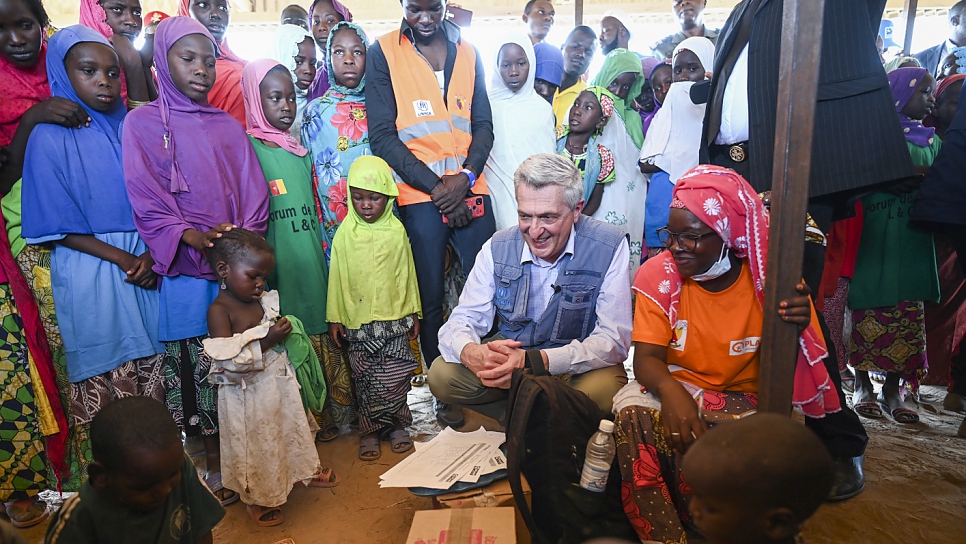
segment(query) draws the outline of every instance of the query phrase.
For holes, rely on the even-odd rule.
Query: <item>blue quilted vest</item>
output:
[[[520,341],[524,349],[543,349],[564,346],[575,340],[584,340],[597,325],[596,304],[603,280],[616,251],[625,235],[618,228],[582,215],[575,225],[574,255],[562,255],[554,288],[554,292],[538,321],[531,321],[527,315],[531,263],[520,264],[525,242],[518,228],[514,227],[497,232],[490,241],[494,263],[495,307],[498,330],[505,338]]]

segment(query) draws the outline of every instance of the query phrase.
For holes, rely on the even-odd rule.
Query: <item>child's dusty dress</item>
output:
[[[314,433],[300,399],[298,383],[284,343],[280,343],[265,352],[261,351],[260,341],[279,318],[279,300],[277,291],[267,291],[259,299],[265,313],[259,325],[229,338],[209,338],[204,341],[205,350],[213,360],[209,381],[219,386],[218,401],[221,448],[222,477],[224,486],[239,493],[244,503],[268,507],[282,506],[296,482],[308,483],[320,468],[320,461],[314,445]]]

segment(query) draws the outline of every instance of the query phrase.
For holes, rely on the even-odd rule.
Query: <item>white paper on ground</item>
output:
[[[424,443],[415,442],[415,452],[389,470],[380,477],[380,487],[423,487],[439,489],[447,489],[458,481],[473,483],[477,482],[481,476],[506,467],[506,461],[499,447],[505,440],[505,433],[488,431],[482,428],[468,433],[457,432],[447,428],[431,440]]]

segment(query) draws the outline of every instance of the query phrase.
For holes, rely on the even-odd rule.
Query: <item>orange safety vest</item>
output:
[[[397,30],[378,39],[388,64],[397,108],[396,127],[399,138],[417,158],[439,176],[458,173],[462,169],[472,140],[471,112],[476,74],[476,51],[465,40],[457,44],[457,53],[445,103],[432,67],[419,53],[412,42]],[[394,174],[399,192],[398,203],[402,206],[431,201],[430,195],[405,184],[398,175]],[[488,194],[487,184],[481,171],[471,192],[481,195]]]

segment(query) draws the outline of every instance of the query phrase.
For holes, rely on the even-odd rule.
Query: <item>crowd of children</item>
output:
[[[332,440],[350,423],[359,425],[359,459],[378,460],[384,440],[395,454],[413,449],[407,393],[419,362],[421,304],[409,238],[393,203],[399,192],[390,166],[370,150],[365,94],[368,35],[339,0],[315,0],[308,11],[286,7],[268,58],[246,62],[228,48],[229,0],[181,0],[176,17],[151,17],[140,52],[133,44],[143,27],[139,0],[81,0],[81,24],[54,32],[39,0],[0,0],[0,28],[17,26],[12,46],[0,49],[0,186],[7,237],[0,245],[0,319],[5,395],[0,494],[16,527],[31,526],[50,516],[36,494],[51,485],[81,493],[67,501],[49,529],[48,542],[125,540],[110,512],[115,502],[152,515],[138,520],[138,531],[171,531],[172,541],[203,542],[230,503],[242,499],[253,521],[263,527],[283,523],[281,508],[295,483],[333,488],[341,478],[320,459],[314,442]],[[583,213],[621,228],[630,238],[630,271],[663,249],[657,231],[666,225],[675,181],[697,164],[705,106],[692,103],[690,88],[711,76],[715,46],[704,36],[685,39],[666,62],[642,58],[627,49],[612,49],[588,87],[580,78],[596,48],[593,29],[578,26],[560,49],[521,36],[497,43],[487,85],[495,139],[485,170],[498,229],[517,225],[513,173],[533,153],[558,153],[574,163],[584,179]],[[843,256],[826,269],[825,304],[835,346],[854,371],[855,411],[867,417],[914,423],[919,416],[902,401],[915,394],[927,370],[928,304],[941,301],[934,237],[908,222],[917,187],[907,182],[866,196],[858,207],[861,221],[837,225],[828,244]],[[948,75],[939,85],[926,70],[899,61],[888,76],[911,155],[922,172],[933,162],[957,107],[964,75]],[[718,531],[709,491],[727,485],[722,474],[703,474],[697,459],[726,449],[726,432],[715,430],[693,448],[683,468],[695,490],[694,521],[711,539]],[[782,503],[769,511],[772,542],[784,541],[815,508],[792,508]],[[199,480],[184,453],[178,429],[202,443],[206,473]],[[797,473],[803,485],[820,486],[825,459],[814,453],[815,473]],[[802,451],[820,450],[789,428],[789,444],[800,438]],[[871,382],[878,372],[886,383],[876,397]],[[959,320],[957,306],[943,319]],[[782,456],[756,447],[755,454]]]

